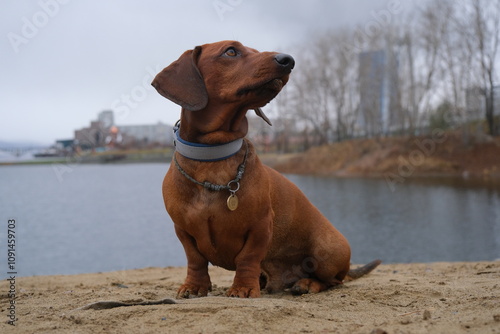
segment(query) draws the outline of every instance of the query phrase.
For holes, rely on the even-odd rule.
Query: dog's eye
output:
[[[225,51],[224,55],[230,57],[235,57],[239,54],[238,53],[235,48],[231,47],[229,48]]]

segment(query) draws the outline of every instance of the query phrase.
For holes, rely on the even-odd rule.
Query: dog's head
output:
[[[261,112],[260,107],[264,106],[276,96],[287,82],[295,63],[291,56],[274,52],[260,52],[235,41],[223,41],[215,43],[202,45],[183,53],[180,58],[164,69],[155,77],[152,84],[161,95],[180,105],[184,109],[190,111],[203,111],[218,110],[218,118],[235,117],[236,112],[242,119],[241,113],[251,109],[256,109],[257,114],[268,121],[267,117]]]

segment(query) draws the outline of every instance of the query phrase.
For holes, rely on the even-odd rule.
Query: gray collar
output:
[[[187,158],[194,160],[207,162],[224,160],[236,154],[241,149],[243,142],[242,138],[236,140],[225,144],[215,145],[211,145],[189,142],[182,139],[179,134],[180,122],[178,121],[174,127],[174,142],[175,150],[182,155]]]

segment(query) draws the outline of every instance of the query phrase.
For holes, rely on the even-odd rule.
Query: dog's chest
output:
[[[249,214],[243,204],[234,211],[229,210],[226,203],[229,192],[216,192],[202,191],[190,197],[183,205],[170,208],[169,212],[175,224],[190,235],[195,241],[197,248],[202,255],[213,264],[228,269],[234,269],[234,259],[244,246],[245,238],[249,228]]]
[[[225,216],[215,214],[211,215],[201,215],[202,219],[191,220],[188,224],[188,232],[195,240],[198,249],[203,256],[213,264],[231,270],[235,268],[234,259],[243,247],[245,242],[245,235],[240,225],[238,229],[238,222]]]
[[[194,239],[194,245],[205,258],[213,264],[231,270],[235,268],[235,258],[242,251],[249,236],[259,225],[267,225],[262,231],[270,231],[267,227],[272,222],[268,218],[270,209],[268,199],[254,189],[261,189],[251,176],[252,168],[247,164],[247,170],[240,183],[240,187],[236,194],[239,199],[238,206],[232,211],[228,206],[227,202],[231,192],[225,188],[219,191],[211,191],[189,180],[176,169],[172,167],[164,181],[164,198],[167,210],[177,228],[182,230]],[[195,180],[207,180],[215,184],[222,184],[234,177],[235,166],[226,166],[222,165],[203,174],[189,171]]]

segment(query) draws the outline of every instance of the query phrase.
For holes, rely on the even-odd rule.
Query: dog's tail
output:
[[[351,269],[348,273],[344,280],[345,281],[351,281],[355,279],[357,279],[369,273],[374,270],[377,266],[381,264],[381,260],[377,259],[363,266],[359,267],[355,269]]]

